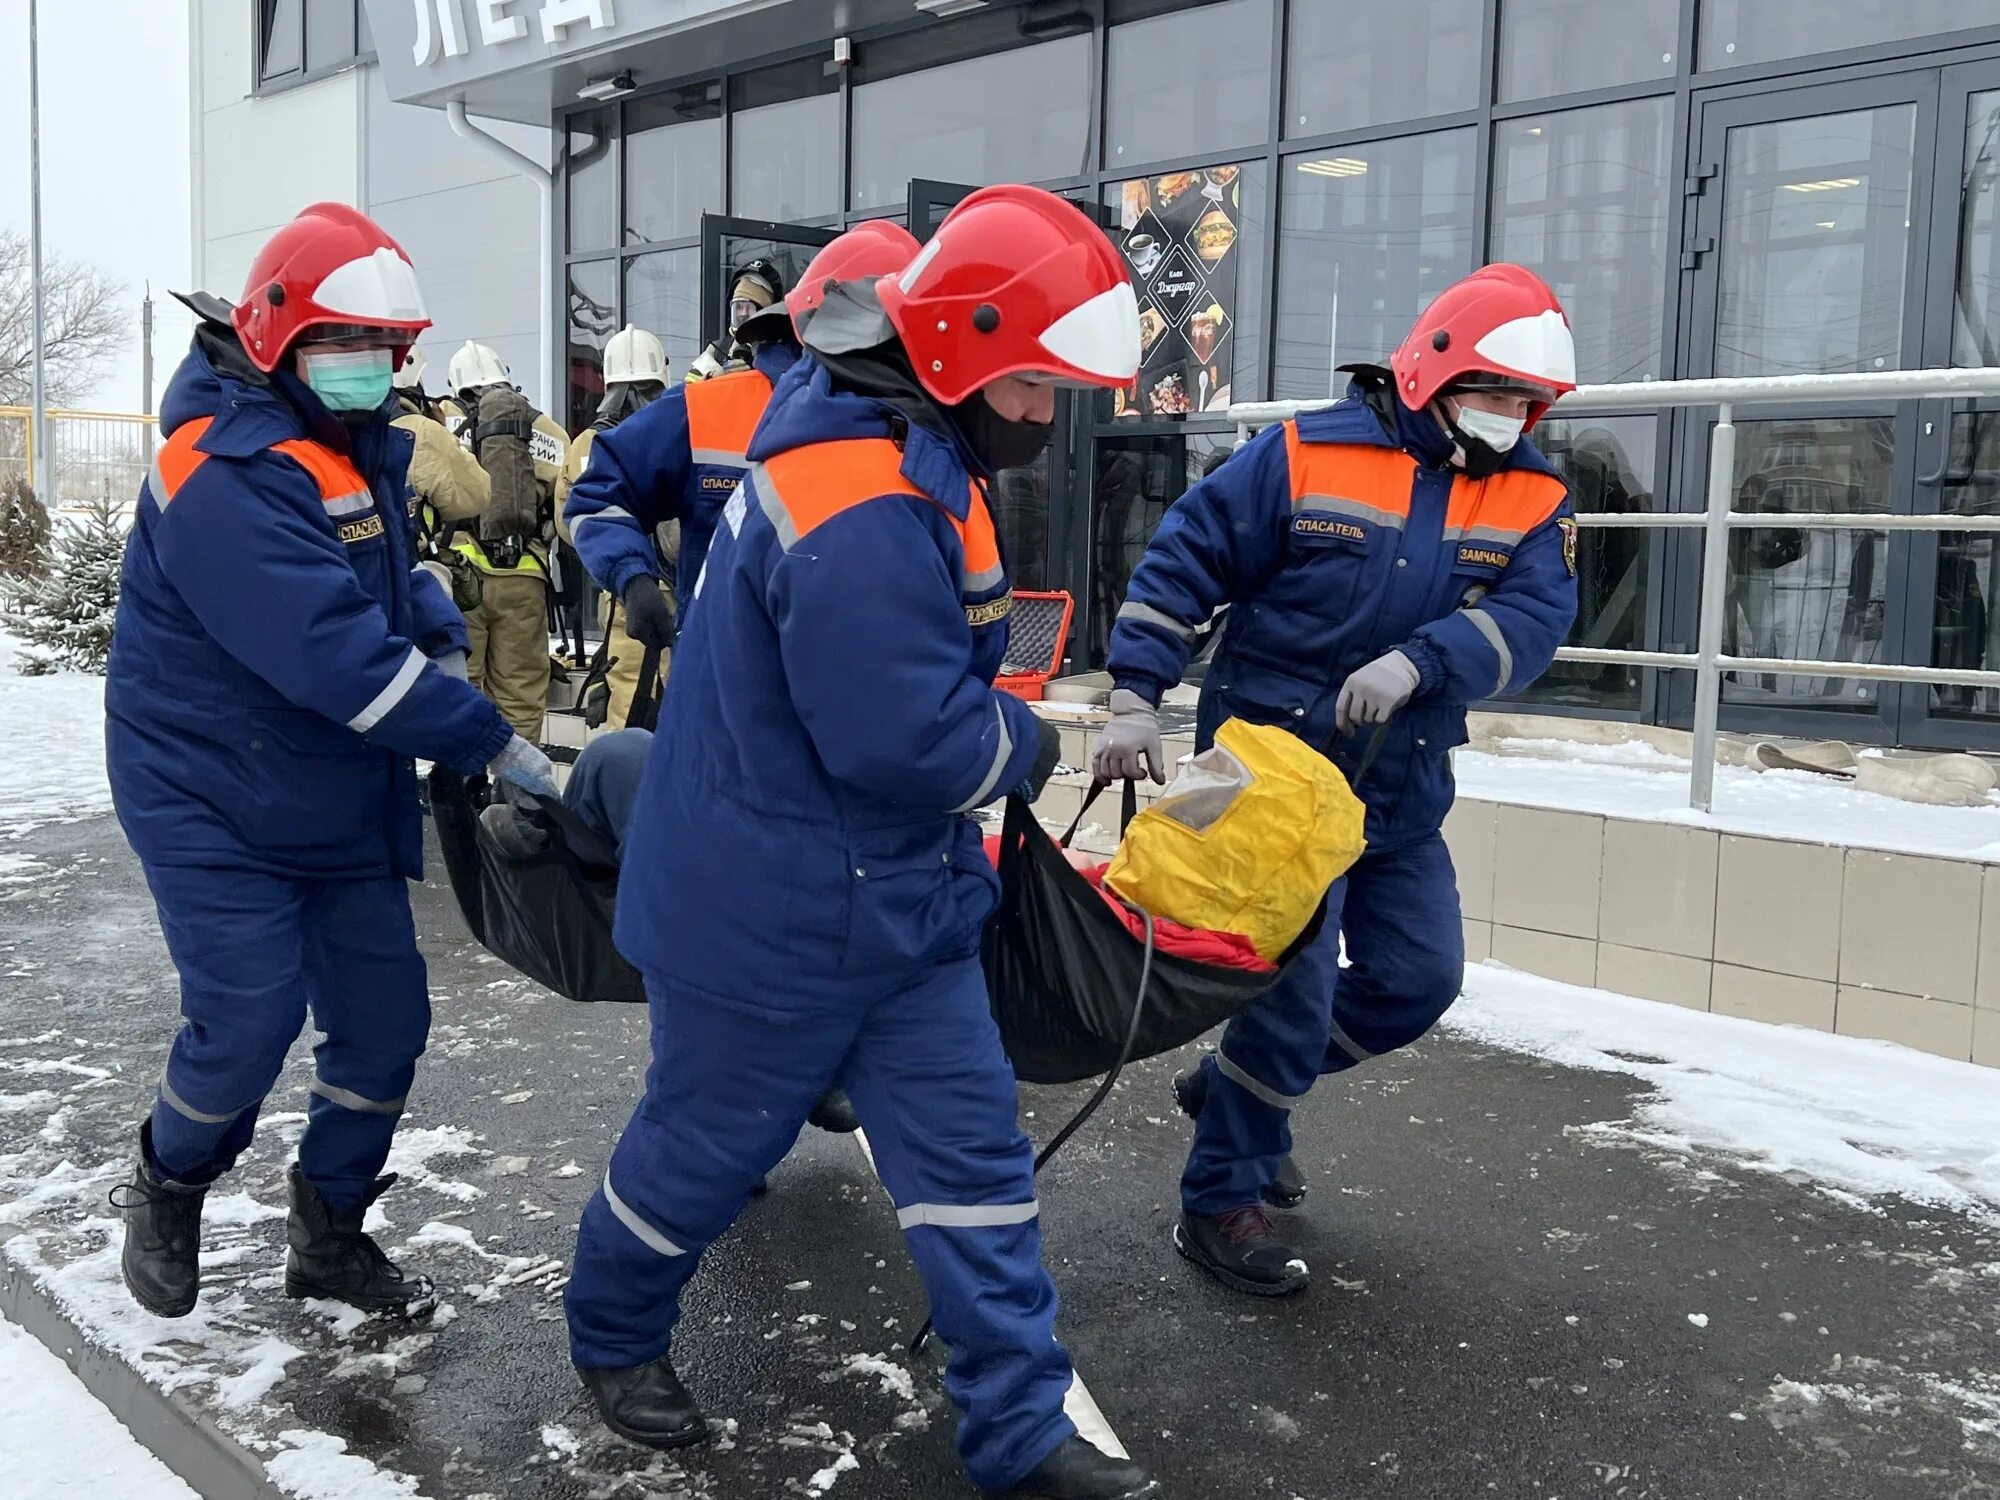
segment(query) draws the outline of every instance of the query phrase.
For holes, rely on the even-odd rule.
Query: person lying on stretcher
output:
[[[598,735],[579,753],[562,793],[563,806],[623,862],[632,809],[652,742],[651,730],[629,728]],[[510,858],[528,860],[545,852],[560,834],[553,824],[533,807],[520,805],[500,794],[482,812],[479,820],[497,850]],[[860,1124],[846,1096],[837,1088],[828,1091],[809,1114],[809,1122],[824,1131],[851,1134]]]

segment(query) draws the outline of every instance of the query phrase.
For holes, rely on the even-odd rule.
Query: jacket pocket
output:
[[[324,851],[330,863],[344,866],[378,862],[384,840],[391,757],[349,729],[307,709],[252,710],[240,748],[245,773],[240,795],[233,796],[223,811],[253,847],[298,853]]]
[[[1227,717],[1241,718],[1247,722],[1285,727],[1310,742],[1320,716],[1315,712],[1326,693],[1320,684],[1236,655],[1213,673],[1214,688]]]
[[[906,966],[962,956],[976,948],[982,927],[998,899],[998,880],[982,853],[976,862],[959,849],[959,818],[852,832],[849,837],[853,901],[848,967],[872,965]]]

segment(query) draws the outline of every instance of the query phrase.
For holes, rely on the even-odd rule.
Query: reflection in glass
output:
[[[1108,34],[1105,167],[1112,169],[1183,158],[1210,149],[1265,141],[1269,133],[1273,0],[1228,0],[1219,3],[1112,26]]]
[[[593,421],[603,394],[603,353],[607,340],[617,331],[615,262],[607,261],[572,264],[567,269],[566,365],[567,375],[567,427],[573,433],[581,431]]]
[[[310,73],[352,61],[356,55],[356,5],[353,0],[305,0],[305,67]]]
[[[738,111],[731,118],[731,212],[738,216],[785,222],[804,220],[833,214],[839,211],[839,100],[837,94],[827,94]]]
[[[1046,450],[1030,465],[999,472],[989,492],[991,508],[1011,584],[1017,589],[1042,590],[1049,588],[1049,524],[1050,518],[1049,455]]]
[[[719,84],[696,84],[631,101],[626,107],[626,244],[685,238],[698,233],[701,214],[723,212],[721,103]]]
[[[1491,259],[1518,262],[1540,273],[1562,301],[1574,329],[1579,379],[1585,383],[1657,378],[1662,370],[1662,292],[1667,280],[1667,239],[1672,99],[1656,98],[1498,122],[1494,171]]]
[[[568,117],[565,148],[559,167],[566,184],[567,246],[571,252],[607,249],[617,244],[615,216],[616,155],[611,108],[579,112]]]
[[[1944,533],[1939,536],[1932,637],[1932,665],[1978,671],[2000,669],[2000,535],[1989,533]],[[1941,508],[1947,514],[2000,516],[2000,414],[1976,411],[1953,418],[1947,471],[1941,491]],[[2000,716],[2000,691],[1936,685],[1930,689],[1933,712]]]
[[[2000,229],[2000,91],[1975,94],[1969,102],[1964,170],[1958,231],[1959,257],[1954,313],[1953,364],[1980,367],[2000,363]]]
[[[1534,430],[1533,440],[1569,484],[1573,508],[1579,515],[1650,512],[1655,509],[1656,417],[1641,415],[1544,419]],[[1643,650],[1649,609],[1649,534],[1643,530],[1579,527],[1577,537],[1576,570],[1579,610],[1567,644],[1598,649]],[[1516,696],[1524,700],[1634,710],[1640,706],[1641,668],[1559,661],[1535,684]]]
[[[1335,372],[1336,365],[1356,361],[1380,362],[1398,344],[1420,311],[1445,287],[1472,270],[1476,131],[1468,128],[1294,156],[1283,160],[1278,302],[1276,398],[1309,399],[1341,394],[1349,377]]]
[[[1703,69],[1726,68],[1973,28],[2000,24],[2000,0],[1790,0],[1701,0],[1699,60]]]
[[[858,84],[852,89],[852,209],[882,208],[904,203],[910,179],[920,178],[977,185],[1011,181],[1032,182],[1075,176],[1084,169],[1089,131],[1091,40],[1081,35]]]
[[[1479,68],[1484,0],[1406,0],[1394,5],[1293,4],[1287,34],[1284,136],[1311,136],[1476,108],[1479,102]]]
[[[1727,132],[1714,372],[1720,376],[1850,372],[1899,367],[1911,209],[1913,105],[1897,105],[1836,115],[1737,127]]]
[[[666,349],[670,382],[684,377],[689,365],[700,350],[700,255],[698,249],[690,248],[635,256],[625,263],[625,320],[657,335]]]
[[[1109,632],[1133,572],[1169,507],[1194,483],[1218,466],[1235,447],[1235,434],[1176,434],[1103,437],[1096,442],[1092,511],[1088,621],[1090,662],[1102,663],[1107,649]]]
[[[1679,5],[1661,0],[1501,0],[1499,49],[1501,101],[1517,101],[1672,76],[1675,71],[1676,40],[1679,27]]]
[[[1797,659],[1868,662],[1883,660],[1888,534],[1760,526],[1731,530],[1723,645],[1726,654]],[[1734,509],[1752,514],[1888,512],[1893,468],[1893,418],[1879,417],[1738,421]],[[1879,686],[1852,679],[1733,673],[1723,676],[1724,700],[1731,703],[1855,708],[1874,706]]]

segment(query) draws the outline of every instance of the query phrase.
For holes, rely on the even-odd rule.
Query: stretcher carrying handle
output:
[[[659,667],[662,653],[658,648],[649,646],[643,652],[634,696],[625,727],[657,729],[659,705],[657,689],[659,682]]]
[[[1099,797],[1111,785],[1107,780],[1098,779],[1093,782],[1072,823],[1058,841],[1062,848],[1069,849],[1083,822],[1084,817]],[[1120,823],[1121,839],[1137,813],[1137,783],[1129,780],[1123,783]]]

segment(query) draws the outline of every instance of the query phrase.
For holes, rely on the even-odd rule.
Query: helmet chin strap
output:
[[[1462,470],[1470,479],[1483,480],[1499,472],[1506,463],[1508,453],[1494,448],[1466,430],[1451,416],[1447,397],[1440,396],[1431,403],[1430,411],[1455,446],[1447,463]]]

